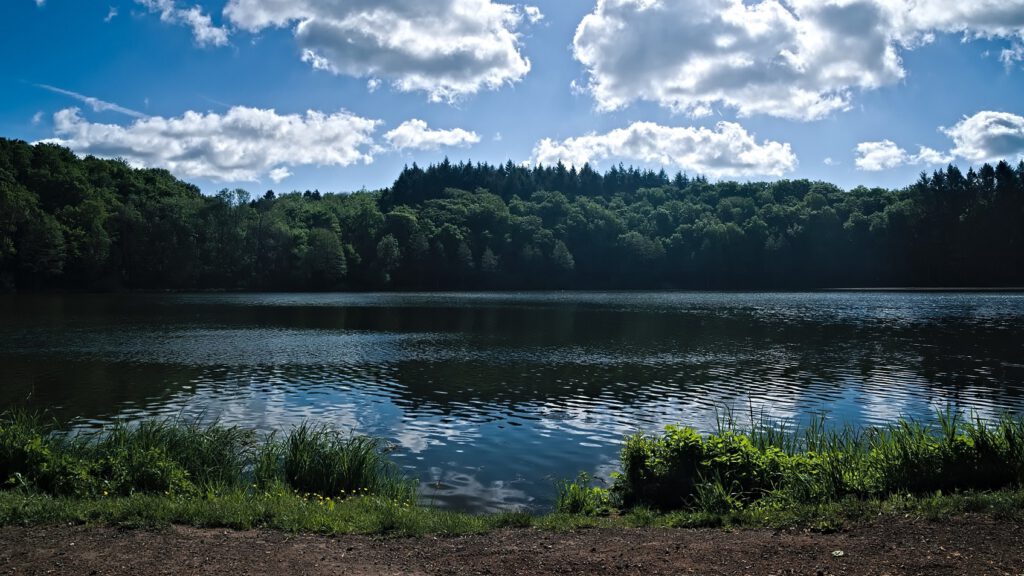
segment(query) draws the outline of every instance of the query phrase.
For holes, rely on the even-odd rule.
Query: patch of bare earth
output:
[[[75,526],[19,528],[0,528],[0,573],[19,574],[141,575],[175,574],[234,575],[446,574],[461,575],[619,574],[780,575],[1024,575],[1024,526],[980,516],[965,516],[937,522],[912,518],[885,518],[836,534],[762,530],[714,530],[616,529],[554,533],[531,529],[501,531],[485,535],[451,538],[378,538],[354,536],[331,537],[259,531],[243,532],[176,527],[155,531]]]

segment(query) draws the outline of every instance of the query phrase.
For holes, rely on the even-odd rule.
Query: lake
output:
[[[522,507],[543,511],[553,503],[555,481],[585,471],[608,478],[625,435],[680,422],[707,431],[715,428],[716,414],[730,408],[744,423],[751,413],[797,422],[824,411],[834,425],[882,424],[901,416],[933,420],[935,411],[951,407],[987,418],[1024,411],[1024,295],[1013,293],[943,293],[875,292],[801,293],[560,292],[556,293],[19,295],[0,298],[0,409],[29,406],[86,429],[121,418],[174,417],[213,419],[261,430],[283,430],[305,419],[384,438],[394,445],[393,458],[421,483],[423,502],[475,512]]]

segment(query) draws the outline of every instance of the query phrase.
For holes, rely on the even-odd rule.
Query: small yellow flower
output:
[[[103,492],[103,496],[108,496],[108,491],[104,490]]]

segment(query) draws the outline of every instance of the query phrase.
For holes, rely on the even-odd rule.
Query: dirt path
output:
[[[1024,527],[983,517],[969,516],[941,522],[904,518],[880,520],[840,534],[827,535],[801,532],[642,529],[588,530],[571,533],[552,533],[529,529],[502,531],[487,535],[456,538],[388,539],[361,537],[294,536],[275,532],[239,532],[178,527],[157,531],[75,527],[0,528],[0,574],[156,575],[161,574],[257,575],[422,574],[582,574],[817,575],[1024,575]]]

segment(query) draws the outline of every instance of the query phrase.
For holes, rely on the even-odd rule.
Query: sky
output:
[[[841,185],[900,187],[951,162],[965,168],[1004,158],[1017,163],[1024,151],[1024,0],[532,0],[525,4],[483,0],[2,0],[0,31],[0,136],[67,146],[79,154],[124,159],[135,166],[163,168],[211,193],[221,189],[348,191],[389,187],[403,166],[441,161],[590,164],[601,171],[619,163],[735,181],[807,178]]]

